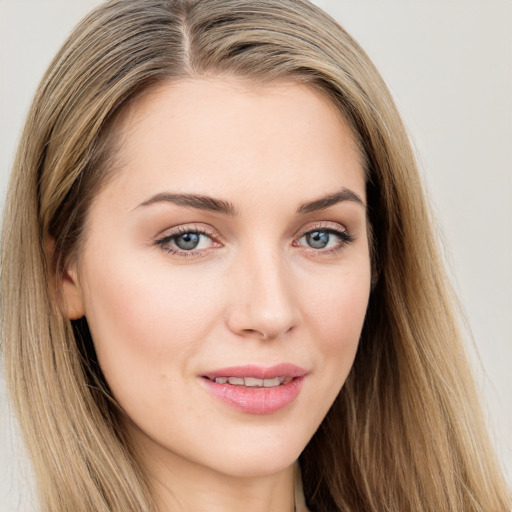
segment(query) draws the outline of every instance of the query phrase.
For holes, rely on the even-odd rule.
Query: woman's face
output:
[[[370,265],[366,223],[365,183],[361,161],[350,130],[325,97],[305,86],[284,83],[250,88],[239,82],[213,78],[182,81],[162,86],[139,100],[123,116],[120,136],[119,170],[96,197],[89,212],[82,251],[76,264],[68,269],[63,284],[70,318],[86,315],[103,374],[125,414],[127,432],[148,466],[202,467],[227,475],[268,475],[290,467],[313,435],[341,388],[352,366],[367,306],[370,286]]]

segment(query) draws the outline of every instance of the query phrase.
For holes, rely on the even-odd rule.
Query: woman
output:
[[[76,29],[50,66],[33,103],[18,153],[4,221],[2,289],[3,343],[10,389],[35,470],[43,510],[228,510],[243,507],[248,510],[509,510],[511,501],[488,441],[466,360],[410,145],[389,93],[366,55],[340,27],[317,8],[304,1],[216,1],[113,0],[94,11]]]

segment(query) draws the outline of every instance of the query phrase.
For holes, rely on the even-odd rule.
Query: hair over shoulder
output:
[[[363,50],[331,17],[305,0],[110,0],[90,13],[76,28],[56,56],[40,84],[27,119],[15,161],[4,218],[1,259],[2,341],[9,389],[33,465],[43,511],[151,512],[155,510],[144,473],[120,426],[117,406],[101,374],[84,321],[70,322],[61,312],[61,301],[52,290],[67,263],[78,254],[88,207],[115,168],[117,120],[129,103],[161,83],[210,76],[238,77],[255,84],[286,80],[306,84],[327,96],[351,126],[365,163],[373,274],[370,302],[354,366],[334,404],[300,458],[306,503],[312,512],[342,511],[495,512],[511,510],[510,495],[491,446],[458,326],[457,303],[446,278],[410,141],[386,85]]]

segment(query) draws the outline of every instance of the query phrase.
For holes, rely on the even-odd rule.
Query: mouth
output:
[[[281,364],[270,367],[263,367],[252,365],[219,369],[201,376],[201,381],[206,389],[213,395],[224,403],[242,412],[250,414],[271,414],[285,408],[295,400],[301,391],[302,385],[307,375],[307,370],[292,364]]]
[[[294,364],[288,363],[281,363],[269,367],[252,364],[240,366],[234,366],[217,369],[203,375],[204,378],[221,383],[228,383],[234,385],[243,385],[251,387],[265,387],[265,381],[270,388],[288,382],[294,378],[306,376],[307,370]]]

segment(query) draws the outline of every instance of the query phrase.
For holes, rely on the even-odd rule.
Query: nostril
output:
[[[243,333],[244,333],[247,335],[252,335],[265,339],[267,338],[267,335],[263,332],[256,329],[243,329]]]

